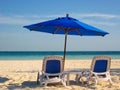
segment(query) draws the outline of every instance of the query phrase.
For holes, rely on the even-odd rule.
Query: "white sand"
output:
[[[24,60],[0,60],[0,90],[95,90],[120,90],[120,71],[113,72],[112,71],[111,76],[113,83],[113,85],[111,86],[106,82],[99,83],[97,86],[93,87],[82,86],[80,83],[78,84],[74,81],[75,75],[71,75],[70,80],[70,85],[65,87],[59,84],[47,85],[49,86],[44,87],[40,87],[40,86],[36,84],[37,74],[37,72],[41,70],[42,66],[42,60],[28,60],[30,61]],[[65,67],[65,69],[77,69],[90,68],[91,60],[66,60]],[[120,60],[112,60],[111,67],[111,69],[116,69],[116,68],[120,69]]]

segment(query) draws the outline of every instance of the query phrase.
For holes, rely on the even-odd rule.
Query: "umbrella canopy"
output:
[[[64,53],[64,61],[65,59],[66,53],[66,49],[67,35],[71,35],[86,36],[104,36],[109,33],[104,31],[89,25],[79,21],[79,20],[73,18],[68,16],[68,15],[67,13],[66,17],[55,18],[57,19],[47,21],[34,24],[26,26],[23,27],[26,28],[32,31],[36,31],[49,33],[56,34],[65,34],[65,38]]]

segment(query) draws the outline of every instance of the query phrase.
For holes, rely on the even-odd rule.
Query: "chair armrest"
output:
[[[52,74],[48,73],[44,73],[44,75],[51,76],[55,76],[59,75],[57,76],[62,75],[62,73],[58,73]]]
[[[110,73],[108,72],[100,72],[102,73],[91,72],[91,74],[100,75],[106,75]]]

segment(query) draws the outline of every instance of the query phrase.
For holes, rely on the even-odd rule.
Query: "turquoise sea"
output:
[[[63,52],[61,51],[1,51],[0,54],[0,60],[40,60],[44,58],[45,56],[52,55],[58,55],[63,56]],[[68,51],[66,55],[66,59],[77,60],[81,60],[90,59],[90,60],[95,56],[100,56],[102,55],[109,56],[113,59],[120,59],[120,51]]]

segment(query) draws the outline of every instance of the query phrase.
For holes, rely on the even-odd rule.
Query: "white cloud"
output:
[[[25,25],[26,24],[34,23],[40,21],[40,19],[37,18],[37,16],[30,16],[29,18],[28,16],[23,16],[23,15],[12,15],[12,16],[3,16],[3,15],[0,15],[0,24],[7,24],[8,25],[9,24],[9,25]],[[41,20],[43,20],[41,19]]]
[[[35,23],[47,20],[54,19],[58,17],[62,17],[63,16],[62,14],[60,15],[61,14],[57,15],[58,14],[54,15],[56,14],[52,15],[15,15],[5,16],[0,14],[0,24],[4,24],[17,25],[22,25]],[[118,23],[114,21],[116,20],[120,20],[120,15],[108,14],[94,13],[90,14],[92,13],[81,14],[77,13],[74,13],[69,16],[74,17],[75,17],[75,18],[86,22],[90,24],[90,23],[94,24],[103,25],[115,25]]]
[[[86,17],[90,18],[94,18],[94,17],[106,19],[120,19],[120,15],[109,14],[99,13],[91,13],[79,14],[75,13],[77,14],[72,14],[75,16],[81,18],[88,18]]]
[[[89,24],[96,25],[102,25],[109,26],[113,26],[117,25],[117,24],[113,22],[103,21],[91,20],[82,20],[85,22]]]
[[[120,15],[109,14],[99,13],[86,13],[84,14],[73,14],[76,18],[85,22],[89,24],[101,25],[105,25],[110,26],[118,25],[120,20]]]

